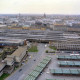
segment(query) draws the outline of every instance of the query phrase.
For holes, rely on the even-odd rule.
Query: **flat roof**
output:
[[[59,55],[57,58],[58,59],[65,59],[74,60],[78,60],[76,59],[80,60],[80,56],[74,55],[72,55],[68,56],[70,55],[66,56]]]
[[[25,40],[23,39],[14,39],[10,38],[6,37],[8,38],[0,37],[0,43],[19,43],[23,41]]]
[[[7,57],[6,59],[5,57],[5,61],[13,62],[13,58],[11,57]]]
[[[63,69],[59,68],[61,69],[50,69],[50,73],[55,74],[63,74],[68,75],[66,74],[71,75],[69,74],[74,75],[80,75],[80,69]]]
[[[72,66],[75,67],[73,66],[80,67],[80,62],[78,61],[60,61],[57,63],[61,66]]]
[[[22,54],[27,48],[27,46],[22,46],[18,47],[18,49],[11,55],[14,56],[18,56],[18,58],[21,54],[22,56]]]
[[[79,39],[80,37],[78,34],[68,34],[70,33],[66,34],[68,33],[63,33],[63,37],[68,38],[70,38]]]

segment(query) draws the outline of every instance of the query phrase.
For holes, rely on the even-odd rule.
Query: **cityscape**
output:
[[[73,4],[72,2],[71,4],[72,0],[65,0],[65,1],[64,5],[62,2],[64,2],[63,0],[57,1],[59,0],[49,1],[50,2],[43,0],[36,0],[38,1],[34,0],[35,1],[29,0],[31,1],[30,2],[23,0],[23,3],[21,1],[17,0],[9,2],[9,4],[11,7],[10,9],[13,9],[12,14],[10,11],[12,10],[9,10],[9,13],[6,12],[8,11],[6,7],[8,4],[6,0],[4,1],[5,5],[5,8],[3,8],[3,1],[1,0],[2,6],[2,8],[0,8],[0,80],[80,80],[80,15],[78,11],[72,8],[71,8],[75,2],[75,6],[74,6],[76,9],[76,6],[79,7],[78,0],[77,1],[73,0]],[[26,4],[26,2],[30,3],[29,5],[26,6],[27,7],[31,5],[32,6],[30,12],[26,13],[25,8],[28,12],[28,8],[23,7],[24,4],[25,7]],[[56,10],[53,9],[55,11],[51,12],[50,11],[50,10],[46,9],[45,6],[50,8],[54,7],[53,4],[55,4],[55,7]],[[17,10],[16,12],[16,7],[14,10],[11,5],[13,5],[22,9],[23,8],[23,11]],[[66,5],[70,4],[70,10],[69,7],[66,7],[66,9],[62,11],[60,10],[63,6],[65,7]],[[42,8],[40,9],[41,4],[44,5],[44,7],[42,10]],[[31,2],[32,1],[33,2],[35,3],[31,3]],[[61,2],[62,3],[62,7],[61,4]],[[35,6],[32,5],[36,4],[35,5]],[[60,4],[58,5],[56,5],[56,4]],[[43,3],[38,3],[41,2]]]

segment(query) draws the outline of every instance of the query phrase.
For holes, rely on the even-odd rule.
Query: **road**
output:
[[[17,70],[13,73],[12,72],[11,76],[10,76],[5,80],[23,80],[27,77],[30,72],[32,72],[32,71],[35,67],[43,58],[44,57],[46,56],[45,51],[47,48],[46,46],[45,48],[45,44],[38,44],[38,50],[40,50],[36,53],[29,53],[29,55],[33,56],[27,60],[29,61],[24,65],[22,66]],[[20,72],[19,69],[22,69]],[[36,60],[36,61],[33,60],[37,59]]]

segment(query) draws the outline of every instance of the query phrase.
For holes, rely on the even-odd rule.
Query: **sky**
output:
[[[80,14],[80,0],[0,0],[0,14],[7,14],[5,13],[10,14],[11,13],[12,14],[20,13],[27,14],[25,13],[36,14],[44,14],[42,13],[51,14]]]

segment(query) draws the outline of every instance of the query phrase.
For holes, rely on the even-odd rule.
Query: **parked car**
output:
[[[19,72],[23,70],[21,69],[19,69]]]

